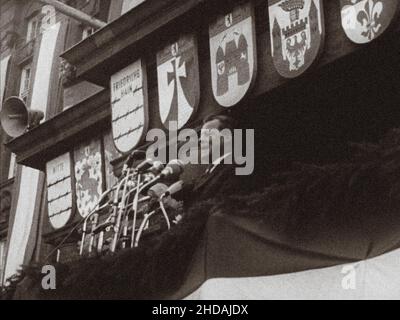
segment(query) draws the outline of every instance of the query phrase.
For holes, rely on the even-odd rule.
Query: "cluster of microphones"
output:
[[[172,160],[166,165],[160,162],[145,158],[145,152],[135,151],[128,156],[123,166],[121,175],[115,185],[103,193],[94,209],[83,219],[81,239],[79,247],[80,255],[104,254],[106,252],[114,253],[122,249],[138,247],[145,236],[161,230],[165,231],[170,230],[173,225],[179,223],[181,216],[178,209],[182,209],[182,204],[171,197],[183,191],[184,183],[179,179],[184,170],[184,164],[179,160]],[[133,165],[140,161],[138,165]]]

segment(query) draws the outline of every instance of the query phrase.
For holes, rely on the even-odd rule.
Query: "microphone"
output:
[[[158,176],[160,180],[161,179],[164,178],[179,179],[180,175],[183,173],[184,169],[184,164],[182,161],[178,160],[174,160],[170,161],[164,170],[162,170],[161,174]]]
[[[151,179],[150,176],[153,174],[149,174],[149,178],[152,180],[145,179],[144,184],[142,188],[142,190],[146,189],[154,185],[164,178],[168,178],[176,180],[178,180],[181,174],[183,173],[184,169],[184,163],[179,160],[172,160],[161,172],[161,173]]]
[[[155,209],[157,207],[162,196],[168,189],[167,185],[166,185],[162,183],[157,183],[148,190],[147,194],[150,198],[148,205],[149,211],[151,211]]]
[[[132,167],[135,160],[140,160],[144,159],[146,154],[144,151],[136,150],[129,155],[124,164],[123,168],[123,172],[125,172],[129,169],[128,168]]]
[[[154,161],[152,167],[148,169],[149,172],[155,175],[156,175],[160,174],[165,167],[163,163],[160,161]]]
[[[164,194],[169,190],[168,186],[162,183],[157,183],[148,190],[147,194],[152,198],[156,198],[157,200]]]
[[[152,167],[154,163],[152,159],[146,159],[135,168],[135,171],[139,173],[142,173],[146,171]]]
[[[162,171],[165,168],[163,163],[159,161],[154,161],[153,166],[149,169],[147,171],[144,176],[145,177],[143,183],[145,184],[151,181],[157,177]]]
[[[162,198],[174,195],[179,192],[183,190],[184,186],[184,182],[181,180],[180,180],[171,185],[164,193],[161,197]]]

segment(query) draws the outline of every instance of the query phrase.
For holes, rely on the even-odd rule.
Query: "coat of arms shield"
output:
[[[360,44],[371,42],[385,32],[395,17],[398,11],[398,0],[341,0],[341,10],[342,26],[348,38],[355,43]]]
[[[111,78],[111,95],[112,117],[112,124],[113,140],[118,151],[122,153],[127,153],[133,150],[143,139],[148,127],[148,100],[147,83],[146,68],[143,61],[140,59],[134,63],[115,74]]]
[[[251,2],[247,2],[234,8],[232,11],[220,16],[211,24],[209,29],[210,39],[211,70],[213,94],[218,103],[224,107],[232,107],[241,101],[249,90],[254,81],[256,73],[257,56],[255,34],[255,27],[254,8]]]
[[[269,0],[269,12],[271,47],[271,51],[275,67],[279,74],[286,78],[293,78],[298,76],[305,72],[314,62],[323,48],[325,29],[323,6],[322,0]]]
[[[161,120],[165,127],[169,129],[169,122],[176,122],[179,129],[183,128],[195,113],[196,113],[200,98],[199,64],[198,59],[197,40],[194,34],[182,35],[177,41],[167,46],[157,53],[157,59],[158,84],[159,96],[159,107]]]
[[[71,167],[70,154],[66,153],[50,161],[46,164],[47,192],[48,204],[48,215],[51,226],[57,230],[63,228],[69,221],[72,215],[72,207],[73,203],[72,194],[72,190]]]
[[[102,172],[102,165],[101,146],[100,139],[94,139],[77,147],[74,152],[75,168],[76,199],[77,203],[77,208],[81,216],[85,218],[96,206],[101,196],[103,187]]]

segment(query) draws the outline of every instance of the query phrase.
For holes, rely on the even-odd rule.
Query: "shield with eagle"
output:
[[[169,128],[169,122],[176,122],[178,129],[183,128],[196,112],[199,103],[200,95],[199,64],[198,59],[197,40],[194,34],[182,35],[176,42],[168,45],[157,53],[157,59],[158,84],[159,96],[159,106],[161,121],[166,128]]]
[[[271,45],[271,51],[275,67],[279,74],[286,78],[294,78],[304,73],[314,62],[317,58],[323,47],[325,28],[322,0],[269,0],[269,13]]]
[[[77,209],[82,217],[86,217],[96,206],[101,196],[103,187],[102,172],[102,167],[101,144],[100,139],[94,139],[77,147],[74,152],[75,168],[76,199],[77,203]]]
[[[222,107],[232,107],[241,101],[249,90],[255,80],[257,59],[256,50],[254,9],[251,1],[235,7],[224,15],[219,16],[210,26],[209,30],[210,38],[211,72],[213,93],[216,100]]]
[[[148,100],[147,83],[146,68],[143,60],[140,59],[112,76],[111,79],[111,96],[112,118],[112,124],[113,140],[118,151],[122,153],[127,153],[133,150],[138,144],[142,142],[146,133],[148,126]]]
[[[342,26],[348,38],[352,41],[358,44],[364,44],[372,41],[384,33],[391,24],[398,12],[399,4],[399,0],[341,0],[341,10]]]

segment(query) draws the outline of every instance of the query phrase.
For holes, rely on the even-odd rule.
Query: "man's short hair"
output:
[[[206,117],[203,121],[203,125],[209,122],[216,120],[218,120],[220,124],[218,130],[228,129],[232,131],[235,129],[236,123],[236,122],[232,117],[224,115],[220,115],[216,114],[218,115],[211,115]]]

